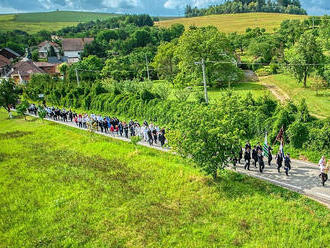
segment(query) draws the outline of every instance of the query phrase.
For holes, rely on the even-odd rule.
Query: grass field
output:
[[[27,121],[20,119],[8,120],[4,111],[0,112],[0,247],[188,247],[316,247],[326,247],[330,240],[330,214],[328,209],[305,197],[259,180],[233,173],[227,172],[216,182],[204,176],[195,168],[177,156],[129,144],[60,125],[31,118]]]
[[[309,111],[316,116],[323,117],[323,118],[330,117],[330,89],[320,91],[320,95],[317,96],[315,92],[309,87],[303,88],[302,84],[298,84],[296,80],[292,76],[284,74],[277,74],[279,75],[274,75],[262,78],[262,82],[272,85],[274,85],[278,87],[288,94],[291,99],[297,104],[303,98],[305,98],[309,108]],[[310,87],[310,78],[307,84]]]
[[[105,13],[88,12],[68,11],[53,11],[55,12],[32,13],[12,14],[4,15],[0,15],[0,31],[21,30],[25,31],[29,33],[35,33],[41,30],[55,31],[68,26],[72,26],[76,25],[81,22],[86,22],[99,19],[100,20],[108,19],[108,18],[117,14]]]
[[[309,17],[308,16],[296,15],[281,14],[273,13],[243,13],[239,14],[230,14],[214,15],[198,17],[188,18],[181,18],[161,21],[156,24],[163,27],[168,27],[176,23],[181,23],[187,28],[192,25],[199,26],[208,26],[210,25],[215,26],[221,31],[227,33],[233,32],[244,33],[247,27],[254,28],[259,27],[264,28],[269,32],[273,32],[275,28],[279,28],[282,21],[289,19],[294,19],[303,20]]]

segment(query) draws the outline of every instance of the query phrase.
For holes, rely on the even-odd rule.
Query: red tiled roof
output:
[[[0,56],[0,67],[2,67],[10,64],[10,60],[5,57],[1,55]]]
[[[95,39],[93,38],[69,38],[67,39],[63,39],[62,42],[63,51],[81,51],[83,50],[85,45],[88,44],[89,44]]]
[[[38,46],[39,47],[45,46],[48,42],[51,46],[59,48],[60,47],[57,43],[49,41],[45,41],[41,42]]]
[[[57,65],[55,64],[54,64],[46,62],[34,62],[34,64],[38,67],[52,67]]]
[[[14,65],[14,70],[11,74],[11,75],[20,74],[21,76],[25,76],[33,74],[35,74],[39,73],[44,74],[45,72],[34,64],[33,61],[27,60],[29,61],[26,61],[22,60]]]

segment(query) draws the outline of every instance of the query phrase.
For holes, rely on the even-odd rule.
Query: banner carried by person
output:
[[[281,140],[279,149],[281,154],[281,155],[284,160],[285,156],[284,151],[283,140],[282,142]]]
[[[267,133],[266,131],[265,138],[265,139],[263,147],[263,153],[265,157],[268,157],[269,155],[268,146],[267,137]]]
[[[284,127],[282,126],[275,140],[276,143],[276,141],[283,142],[284,140]]]

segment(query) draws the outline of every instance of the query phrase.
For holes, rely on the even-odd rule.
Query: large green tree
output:
[[[14,106],[17,102],[19,97],[17,87],[16,89],[15,83],[11,80],[2,80],[0,83],[0,106],[5,108],[7,111],[9,115],[11,110],[12,109],[10,109],[13,104]]]
[[[169,42],[161,44],[158,48],[157,53],[152,64],[155,69],[157,72],[159,77],[163,79],[165,79],[174,84],[174,79],[177,72],[177,67],[175,59],[175,54],[176,46],[177,42]]]
[[[299,42],[295,44],[292,48],[285,51],[285,58],[289,63],[289,67],[292,72],[298,81],[299,82],[303,82],[304,87],[308,86],[307,85],[307,79],[311,72],[316,71],[322,72],[323,67],[322,63],[326,60],[322,50],[322,47],[315,37],[311,32],[306,32],[300,37]]]
[[[196,84],[202,82],[202,71],[200,66],[196,66],[195,62],[205,61],[206,65],[206,72],[208,80],[211,84],[222,84],[225,82],[240,80],[240,71],[233,62],[235,62],[234,53],[230,43],[225,34],[221,33],[215,27],[209,26],[207,27],[198,28],[194,27],[184,32],[184,33],[180,38],[175,52],[178,63],[178,68],[179,72],[176,78],[176,82],[188,84]]]

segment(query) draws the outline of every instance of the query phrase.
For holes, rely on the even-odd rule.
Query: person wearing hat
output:
[[[288,174],[291,169],[291,162],[290,155],[288,152],[284,159],[284,167],[286,175],[289,176],[289,174]]]

